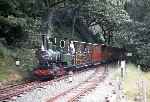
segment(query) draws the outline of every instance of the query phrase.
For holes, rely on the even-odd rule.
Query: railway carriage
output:
[[[75,50],[76,50],[75,57],[74,61],[75,59],[75,64],[76,68],[83,68],[86,62],[86,49],[85,42],[79,42],[75,41],[76,45]]]
[[[92,64],[92,43],[86,43],[86,46],[85,57],[86,55],[85,60],[85,66],[91,66]]]
[[[101,45],[99,44],[93,44],[92,53],[91,57],[92,55],[92,63],[95,65],[101,64],[100,63],[102,60],[102,56]]]

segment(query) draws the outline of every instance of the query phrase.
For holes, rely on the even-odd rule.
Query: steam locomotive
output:
[[[58,41],[57,42],[59,42],[59,45],[56,44],[56,40],[55,38],[55,41],[47,40],[47,38],[45,44],[43,39],[43,43],[41,47],[41,48],[36,51],[36,56],[38,60],[38,65],[33,71],[34,76],[39,79],[52,79],[55,77],[57,77],[62,76],[66,74],[70,71],[76,71],[84,69],[90,67],[97,66],[97,65],[109,63],[119,60],[120,56],[124,54],[123,53],[122,49],[114,47],[103,45],[105,44],[95,44],[77,41],[62,40]],[[51,47],[48,46],[51,45]]]

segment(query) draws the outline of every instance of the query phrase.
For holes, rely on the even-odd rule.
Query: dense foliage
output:
[[[150,47],[149,34],[150,12],[149,14],[150,4],[149,0],[0,0],[0,38],[4,38],[8,45],[22,45],[21,41],[25,44],[31,45],[40,43],[40,34],[47,34],[51,37],[55,36],[61,38],[67,38],[76,40],[80,40],[90,42],[98,42],[108,44],[114,46],[120,47],[125,49],[128,51],[133,53],[133,62],[140,64],[147,68],[149,67],[150,55],[149,51]]]
[[[145,69],[143,70],[150,70],[150,63],[149,65],[150,59],[150,51],[149,53],[150,47],[150,39],[149,41],[150,35],[149,29],[150,17],[149,19],[150,15],[150,11],[149,13],[150,7],[150,1],[148,0],[132,0],[128,3],[126,3],[126,9],[130,16],[132,20],[132,25],[130,26],[128,31],[129,31],[132,33],[128,36],[130,36],[130,39],[132,39],[132,47],[133,45],[132,49],[134,50],[136,56],[135,57],[136,60],[135,61],[136,63],[142,65]]]

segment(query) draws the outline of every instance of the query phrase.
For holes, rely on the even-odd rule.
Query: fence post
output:
[[[143,84],[144,88],[143,86],[144,90],[144,102],[147,102],[147,86],[145,81],[143,82],[144,86]]]

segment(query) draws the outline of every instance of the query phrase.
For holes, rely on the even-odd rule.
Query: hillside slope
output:
[[[31,72],[30,71],[36,66],[34,54],[34,51],[30,49],[20,48],[22,49],[16,48],[9,48],[0,43],[0,82],[8,83],[12,81],[16,81],[21,80],[25,78],[25,79],[30,77]],[[19,59],[20,61],[20,66],[16,66],[16,59]]]

